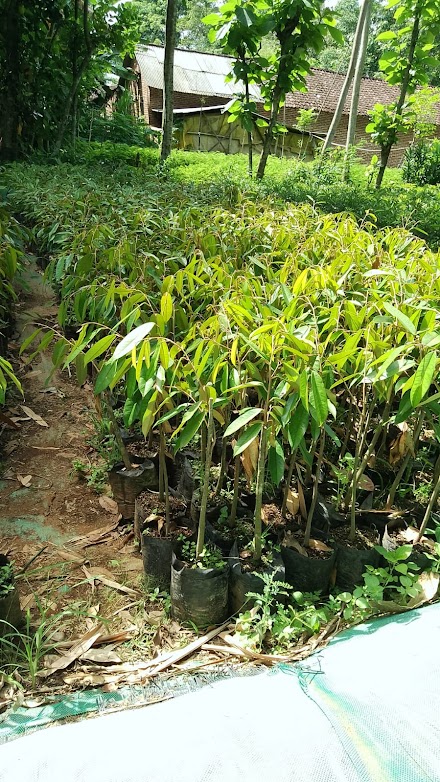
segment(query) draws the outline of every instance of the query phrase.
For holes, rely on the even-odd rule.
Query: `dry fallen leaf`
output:
[[[259,450],[259,437],[257,436],[245,450],[241,453],[241,461],[248,483],[250,484],[254,476],[257,467]]]
[[[309,548],[316,551],[325,552],[331,552],[332,550],[331,548],[321,541],[316,539],[310,539],[309,544]]]
[[[373,482],[367,475],[363,474],[362,474],[359,479],[358,486],[359,489],[364,491],[373,492],[375,488],[375,484]]]
[[[304,556],[307,556],[307,552],[305,548],[294,538],[291,532],[287,532],[284,537],[283,542],[283,546],[293,549]]]
[[[20,428],[17,424],[17,423],[0,411],[0,422],[4,423],[7,426],[14,429],[20,429]]]
[[[109,587],[121,592],[135,596],[139,595],[139,592],[108,578],[101,574],[96,573],[93,576],[94,579]],[[96,568],[97,571],[100,568]]]
[[[57,671],[65,669],[73,662],[90,649],[103,632],[104,628],[103,624],[96,625],[72,645],[68,652],[55,660],[47,667],[39,673],[41,677],[46,678]]]
[[[114,645],[112,645],[89,649],[89,650],[79,657],[80,660],[101,664],[117,664],[121,663],[121,658],[114,650]]]
[[[301,513],[302,518],[305,520],[307,519],[307,509],[302,485],[300,480],[298,480],[298,491],[299,505]]]
[[[300,508],[299,493],[289,489],[287,493],[287,497],[286,506],[287,510],[293,515],[297,514]]]
[[[100,541],[110,533],[117,528],[120,518],[119,516],[106,526],[93,530],[85,535],[79,536],[70,540],[70,543],[79,548],[84,548],[95,544]]]
[[[430,548],[434,548],[434,541],[429,538],[425,536],[421,537],[420,541],[418,541],[419,530],[413,527],[409,526],[405,530],[400,531],[400,537],[407,543],[412,543],[418,542],[422,543]]]
[[[32,479],[32,475],[28,475],[24,476],[20,474],[17,474],[17,479],[22,486],[24,487],[28,487],[31,485]]]
[[[109,513],[113,515],[118,514],[118,505],[116,501],[109,497],[105,496],[100,496],[98,501],[100,506]]]
[[[106,577],[110,579],[113,579],[114,575],[114,573],[104,567],[100,566],[92,566],[88,568],[87,569],[89,573],[89,574],[93,576],[93,577],[101,575]]]
[[[20,405],[20,406],[25,414],[39,425],[43,427],[49,427],[49,425],[41,416],[36,413],[30,408],[24,405]]]
[[[401,430],[401,434],[392,442],[389,455],[389,461],[391,465],[395,465],[404,459],[408,452],[414,457],[414,445],[412,433],[409,429],[407,422],[403,422],[398,425]]]

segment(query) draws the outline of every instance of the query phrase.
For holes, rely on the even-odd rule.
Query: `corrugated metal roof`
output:
[[[230,98],[238,91],[234,81],[226,82],[225,78],[231,71],[232,58],[221,55],[208,54],[180,49],[175,49],[174,86],[175,91],[189,94]],[[307,77],[307,92],[293,92],[286,95],[286,106],[297,109],[313,107],[319,111],[333,112],[336,107],[345,75],[323,70],[315,69]],[[136,54],[142,78],[148,86],[163,90],[163,70],[164,50],[162,46],[138,46]],[[376,103],[391,103],[397,98],[398,89],[381,80],[362,78],[358,114],[366,116]],[[251,84],[251,94],[254,99],[261,102],[261,96],[257,86]],[[344,108],[344,115],[349,113],[351,95],[351,87]],[[440,125],[440,104],[437,104],[437,114],[436,123]],[[243,90],[243,86],[239,85],[238,89]]]
[[[232,97],[237,90],[237,85],[233,82],[226,82],[225,78],[231,71],[231,59],[223,56],[176,49],[174,57],[174,90],[178,92],[208,96]],[[136,56],[140,69],[142,78],[148,86],[159,89],[163,89],[163,72],[164,48],[156,46],[139,46],[136,50]],[[258,88],[252,84],[251,93],[257,101],[260,97]]]

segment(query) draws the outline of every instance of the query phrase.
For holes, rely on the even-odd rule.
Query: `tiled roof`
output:
[[[189,94],[222,97],[230,99],[237,90],[237,85],[232,81],[224,81],[230,72],[232,58],[222,55],[204,53],[180,49],[175,49],[174,86],[175,91]],[[345,75],[325,70],[315,69],[307,78],[308,91],[288,93],[285,106],[293,108],[314,108],[319,111],[334,112],[343,84]],[[164,48],[159,46],[138,46],[136,56],[144,82],[149,86],[159,89],[163,89],[163,70]],[[382,80],[363,78],[361,85],[358,114],[366,116],[376,103],[388,104],[397,99],[398,88],[387,84]],[[258,102],[261,96],[257,86],[251,84],[251,95]],[[348,114],[351,100],[351,87],[344,108],[344,113]],[[437,121],[440,125],[440,104]]]
[[[289,93],[286,98],[286,106],[296,108],[314,108],[320,111],[334,111],[342,88],[345,75],[325,70],[314,69],[307,79],[308,92]],[[398,88],[387,84],[380,80],[363,78],[361,84],[358,115],[367,115],[376,103],[391,103],[398,98]],[[350,87],[344,108],[344,113],[349,113],[352,91]]]

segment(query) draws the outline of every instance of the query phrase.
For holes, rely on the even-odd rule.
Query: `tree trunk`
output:
[[[411,36],[408,54],[408,62],[404,74],[401,85],[400,93],[395,112],[396,116],[401,116],[403,107],[405,102],[410,84],[415,54],[420,32],[420,21],[421,15],[419,10],[415,15]],[[388,164],[389,156],[393,145],[393,141],[381,148],[381,158],[380,165],[376,182],[376,188],[379,189],[382,183],[385,171]]]
[[[54,155],[59,154],[65,135],[69,121],[73,104],[81,83],[82,78],[91,60],[91,55],[86,55],[80,66],[76,77],[71,87],[58,128],[58,132],[52,151]]]
[[[263,147],[256,175],[257,179],[261,180],[264,175],[268,157],[270,153],[271,145],[274,139],[274,129],[278,119],[279,108],[281,100],[282,92],[281,88],[279,84],[279,80],[278,78],[274,89],[270,119],[264,136]]]
[[[361,41],[370,0],[364,0],[362,7],[359,14],[358,21],[353,42],[352,50],[347,72],[335,112],[325,140],[322,149],[322,155],[331,147],[333,140],[341,119],[347,96],[354,74],[359,55]]]
[[[161,151],[161,162],[165,161],[171,153],[172,143],[173,124],[174,62],[174,54],[176,31],[177,9],[176,0],[168,0],[167,4],[164,61],[163,110],[163,118],[162,127],[163,133]]]
[[[248,138],[248,169],[249,177],[252,178],[253,176],[253,147],[252,132],[249,130],[247,134]],[[250,97],[249,92],[249,83],[247,74],[246,73],[245,84],[246,102],[249,104]]]
[[[21,87],[20,66],[21,34],[21,18],[22,4],[14,0],[10,0],[3,11],[2,16],[2,41],[4,53],[3,71],[0,82],[0,98],[1,102],[0,121],[0,160],[13,160],[18,156],[19,146],[20,104]]]
[[[376,182],[376,187],[378,190],[381,186],[385,172],[387,166],[390,153],[392,148],[392,144],[389,144],[382,147],[380,151],[380,163],[377,177]]]
[[[348,162],[348,155],[350,148],[355,144],[355,139],[359,101],[361,83],[364,71],[366,58],[372,7],[372,0],[364,0],[364,4],[367,6],[365,18],[361,36],[360,47],[354,76],[348,128],[346,146],[346,166]]]
[[[53,154],[57,155],[60,151],[64,139],[70,116],[73,103],[74,104],[81,82],[83,76],[91,60],[93,53],[93,46],[90,38],[89,21],[89,0],[83,0],[83,30],[86,53],[81,63],[76,66],[76,73],[73,77],[71,87],[58,128],[58,132],[53,149]]]

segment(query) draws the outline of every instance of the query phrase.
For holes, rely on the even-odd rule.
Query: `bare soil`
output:
[[[15,310],[15,332],[9,344],[9,356],[23,386],[24,398],[16,392],[8,397],[9,405],[0,418],[0,553],[7,553],[14,565],[23,611],[30,611],[30,624],[35,628],[51,621],[56,626],[54,641],[59,645],[58,654],[99,623],[103,624],[108,637],[119,636],[116,652],[121,661],[147,659],[172,648],[181,647],[195,635],[170,619],[166,601],[146,592],[141,555],[135,543],[131,524],[122,524],[108,486],[101,495],[79,478],[71,464],[75,460],[96,465],[98,457],[88,442],[94,433],[92,417],[95,413],[93,390],[87,383],[81,389],[67,371],[53,373],[50,349],[31,359],[33,345],[20,357],[19,346],[39,325],[56,327],[57,303],[36,265],[32,264],[24,273]],[[79,660],[74,666],[54,674],[46,681],[39,680],[34,692],[64,692],[80,687],[90,680],[82,671],[87,662]],[[0,711],[13,700],[9,687],[3,686],[0,675]],[[19,678],[28,692],[31,686],[24,670]]]
[[[356,533],[354,541],[350,540],[350,531],[349,527],[339,527],[333,530],[332,529],[331,537],[335,542],[348,548],[351,548],[359,550],[367,550],[372,548],[379,543],[379,536],[376,530],[362,529],[356,529]]]

